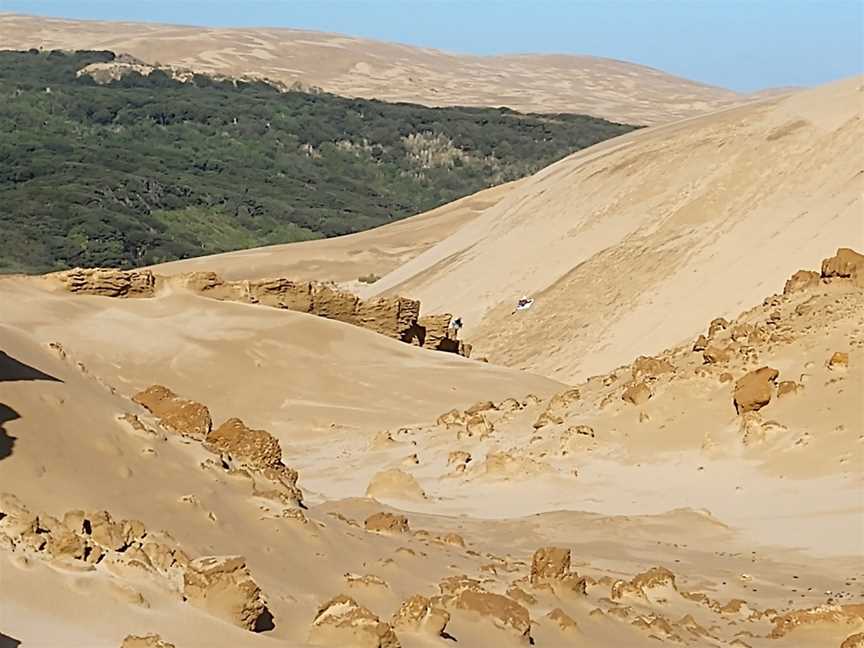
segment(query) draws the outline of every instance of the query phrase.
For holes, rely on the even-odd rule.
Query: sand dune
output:
[[[352,285],[359,277],[382,276],[399,267],[469,223],[520,185],[521,181],[515,181],[484,190],[425,213],[373,229],[345,236],[290,244],[270,246],[176,261],[152,266],[153,271],[162,274],[176,274],[199,271],[215,272],[227,280],[255,279],[281,276],[298,279],[339,282]]]
[[[747,99],[731,91],[701,84],[634,63],[587,56],[565,55],[539,55],[471,56],[331,34],[287,29],[221,29],[138,23],[89,22],[0,14],[0,48],[108,49],[132,55],[144,61],[233,76],[250,75],[316,86],[337,94],[434,105],[506,106],[524,112],[576,112],[634,124],[655,124],[704,113]]]
[[[723,350],[722,358],[683,345],[571,388],[522,373],[420,349],[339,322],[260,306],[220,302],[177,291],[141,299],[72,295],[41,278],[5,278],[0,283],[5,312],[0,332],[3,466],[0,499],[3,632],[29,646],[118,646],[125,635],[156,633],[176,646],[297,645],[432,646],[441,642],[440,628],[467,645],[566,646],[578,639],[599,646],[652,646],[659,640],[699,646],[729,645],[822,647],[862,631],[860,456],[862,356],[862,276],[843,277],[824,272],[799,275],[786,295],[776,295],[732,322],[712,323],[704,346]],[[233,415],[278,437],[284,463],[299,472],[305,511],[266,492],[233,451],[221,455],[130,401],[132,394],[157,381],[209,407],[214,427]],[[189,583],[204,559],[227,565],[241,554],[246,590],[217,574],[200,578],[205,599]],[[761,363],[778,368],[765,396],[731,387]],[[362,498],[370,479],[384,471],[404,474],[420,493],[392,478],[377,500]],[[246,611],[264,607],[273,620],[254,633],[239,625],[241,601]],[[167,568],[160,547],[183,553]],[[399,608],[413,594],[418,614]],[[732,395],[752,410],[736,414]],[[633,396],[635,383],[645,384],[648,396]]]
[[[864,640],[864,408],[864,237],[861,78],[628,135],[574,155],[523,181],[472,196],[424,215],[349,237],[214,256],[158,266],[159,275],[205,270],[241,280],[273,275],[354,283],[357,290],[421,297],[425,311],[462,314],[468,337],[492,364],[423,348],[338,320],[326,299],[313,316],[276,301],[220,301],[197,292],[189,276],[154,278],[148,273],[71,273],[100,277],[101,296],[57,277],[0,276],[0,643],[30,647],[179,648],[254,646],[421,648],[446,645],[556,648],[577,645],[612,647],[859,648]],[[536,298],[531,310],[511,313],[522,293]],[[359,274],[386,274],[371,286],[355,285]],[[136,276],[133,290],[116,276]]]
[[[367,294],[395,292],[420,299],[429,312],[451,312],[464,317],[466,337],[491,360],[570,382],[605,370],[639,354],[655,352],[695,333],[711,315],[730,315],[779,287],[796,267],[815,264],[839,246],[864,244],[864,180],[860,142],[864,135],[862,78],[854,78],[783,98],[626,135],[578,153],[534,175],[469,224],[366,289]],[[537,301],[530,311],[513,314],[514,305],[521,295],[533,295]]]

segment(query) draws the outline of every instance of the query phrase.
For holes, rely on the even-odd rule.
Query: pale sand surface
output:
[[[0,492],[13,493],[35,513],[60,517],[69,509],[108,510],[116,518],[140,519],[150,535],[164,529],[190,557],[242,554],[276,621],[272,630],[254,634],[183,600],[179,584],[136,566],[128,553],[114,552],[94,567],[5,539],[9,519],[0,519],[0,632],[30,647],[116,647],[127,634],[157,633],[178,647],[311,646],[313,620],[322,602],[345,593],[387,622],[410,595],[436,596],[446,576],[469,575],[484,591],[519,599],[530,619],[535,646],[647,647],[657,645],[824,648],[864,630],[864,289],[852,279],[815,280],[810,288],[775,297],[793,270],[813,268],[840,244],[861,250],[860,81],[855,80],[646,132],[576,155],[517,185],[461,228],[447,209],[293,256],[287,245],[247,275],[234,254],[172,265],[170,272],[207,269],[238,277],[301,273],[306,262],[344,282],[369,265],[342,265],[340,254],[367,255],[372,264],[412,258],[373,288],[422,296],[424,308],[469,314],[467,332],[492,364],[421,349],[349,325],[261,305],[222,302],[190,293],[170,282],[152,298],[127,299],[66,294],[52,278],[0,277]],[[250,477],[225,469],[201,443],[170,431],[129,398],[154,382],[208,406],[215,425],[234,415],[279,439],[285,465],[298,470],[308,523],[293,518],[292,508],[250,486]],[[450,639],[396,627],[401,647],[529,645],[490,608],[464,610],[444,596]],[[528,583],[532,553],[547,544],[571,550],[573,570],[589,578],[583,595],[558,582]],[[765,365],[796,386],[781,396],[775,386],[760,411],[738,416],[733,403],[734,382]],[[364,531],[366,517],[381,510],[406,514],[411,531],[389,535]],[[719,315],[736,320],[710,337],[729,357],[709,363],[692,342]],[[630,591],[614,585],[656,565],[670,569],[677,579]],[[523,291],[538,299],[519,321],[504,313]],[[651,395],[634,404],[622,398],[640,380]],[[577,624],[566,631],[546,615],[558,608]],[[649,352],[660,358],[647,374],[633,359]],[[364,645],[360,633],[324,645]],[[462,451],[472,458],[460,471],[450,454]],[[468,416],[460,411],[486,399],[494,402]],[[145,430],[117,418],[128,412],[138,416]],[[443,543],[419,532],[462,536]],[[846,353],[846,364],[828,362],[837,352]]]
[[[853,78],[784,98],[625,135],[572,155],[529,178],[481,216],[371,286],[363,294],[398,293],[420,299],[428,312],[450,312],[464,317],[466,338],[491,360],[567,381],[581,379],[644,353],[654,353],[696,333],[710,317],[732,315],[779,288],[794,269],[813,266],[841,245],[864,248],[864,150],[859,144],[864,135],[862,78]],[[524,294],[537,299],[530,311],[513,314],[515,303]]]
[[[702,84],[629,62],[589,56],[565,55],[532,55],[474,56],[324,33],[286,29],[222,29],[140,23],[90,22],[0,14],[0,47],[7,49],[105,49],[130,54],[142,61],[231,76],[247,75],[269,78],[289,84],[299,82],[342,95],[431,105],[506,106],[522,112],[560,112],[583,113],[632,124],[655,124],[704,113],[749,99],[728,90]]]

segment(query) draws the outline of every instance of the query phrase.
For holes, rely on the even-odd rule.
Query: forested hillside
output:
[[[31,52],[0,52],[0,272],[45,271],[72,266],[134,266],[240,248],[351,233],[421,212],[495,184],[525,176],[576,150],[629,131],[634,127],[580,115],[523,115],[506,109],[438,108],[339,97],[322,93],[282,92],[263,82],[221,81],[197,74],[190,82],[176,81],[159,69],[146,76],[134,72],[103,86],[78,71],[89,64],[114,60],[111,52]]]

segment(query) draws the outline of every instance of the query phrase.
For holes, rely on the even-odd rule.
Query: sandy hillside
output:
[[[637,64],[588,56],[560,55],[515,55],[486,57],[463,55],[324,33],[285,29],[213,29],[152,24],[75,21],[0,14],[0,47],[13,49],[42,48],[81,49],[107,49],[132,55],[144,61],[227,75],[258,75],[290,84],[299,81],[337,94],[434,105],[506,106],[524,112],[567,112],[584,113],[633,124],[655,124],[708,112],[745,99],[731,91],[698,83]]]
[[[154,272],[168,274],[202,271],[216,272],[226,280],[238,280],[282,276],[297,279],[332,281],[349,284],[361,277],[382,276],[401,266],[466,225],[518,187],[522,181],[515,181],[484,190],[430,211],[386,225],[350,235],[304,242],[270,246],[170,262],[151,267]]]
[[[68,293],[54,277],[0,279],[3,321],[0,327],[0,494],[0,529],[0,631],[24,647],[119,646],[125,636],[156,633],[178,648],[213,646],[354,646],[424,648],[457,642],[473,646],[654,646],[658,641],[694,646],[831,647],[864,630],[861,409],[864,356],[864,257],[846,252],[816,272],[798,273],[787,289],[731,321],[704,322],[705,337],[571,387],[512,370],[421,349],[347,324],[261,305],[216,301],[169,282],[151,296],[124,298]],[[125,646],[163,646],[155,638]]]
[[[472,222],[364,290],[369,294],[396,292],[420,299],[432,312],[450,312],[464,317],[466,337],[490,360],[571,382],[617,365],[638,354],[656,352],[694,334],[711,315],[731,315],[779,287],[794,268],[814,264],[842,244],[860,248],[864,242],[864,152],[858,143],[864,139],[862,78],[853,78],[786,97],[629,134],[579,152],[531,177]],[[524,294],[537,299],[531,310],[513,314],[515,303]]]

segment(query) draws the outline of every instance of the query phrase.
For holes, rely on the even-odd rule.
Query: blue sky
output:
[[[279,26],[329,31],[475,54],[523,52],[550,52],[589,54],[634,61],[700,81],[743,91],[790,85],[812,85],[864,72],[864,0],[378,0],[0,0],[0,11],[90,19],[137,20],[215,26]]]

